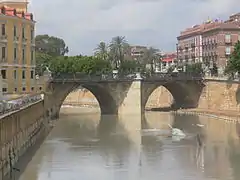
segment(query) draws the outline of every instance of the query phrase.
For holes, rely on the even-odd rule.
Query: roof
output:
[[[28,13],[20,12],[13,8],[5,6],[2,6],[0,9],[0,15],[10,16],[14,17],[21,18],[31,21],[35,21],[33,19],[33,15],[32,13]]]
[[[167,57],[169,58],[164,58],[160,61],[165,62],[170,62],[174,61],[175,58],[173,58]]]
[[[193,28],[188,28],[184,31],[181,32],[180,36],[177,37],[178,40],[183,39],[187,37],[190,37],[196,35],[200,35],[207,32],[220,29],[223,30],[239,30],[240,32],[240,23],[232,22],[228,22],[216,21],[214,22],[201,24],[201,25],[194,26]]]
[[[0,0],[0,3],[29,3],[29,1],[27,0]]]

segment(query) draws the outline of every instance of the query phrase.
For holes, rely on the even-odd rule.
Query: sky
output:
[[[213,19],[219,18],[225,20],[230,15],[240,12],[240,0],[30,0],[30,5],[29,9],[33,12],[36,22],[36,34],[46,34],[64,39],[70,50],[69,55],[75,55],[80,54],[87,55],[91,55],[99,42],[110,42],[112,37],[117,36],[124,36],[130,45],[139,45],[152,46],[159,49],[164,52],[173,51],[175,50],[177,40],[176,39],[180,32],[186,28],[206,21],[209,17]]]

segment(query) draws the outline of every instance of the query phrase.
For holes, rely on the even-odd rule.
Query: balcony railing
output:
[[[7,35],[1,35],[0,37],[0,41],[6,41],[7,39]]]
[[[225,43],[231,43],[231,39],[229,38],[225,38]]]

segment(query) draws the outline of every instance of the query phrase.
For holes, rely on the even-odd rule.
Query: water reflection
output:
[[[181,115],[176,115],[167,113],[149,112],[142,117],[130,116],[126,117],[108,116],[100,116],[98,113],[66,115],[62,116],[57,125],[32,160],[20,179],[39,180],[48,179],[52,180],[79,179],[89,180],[98,178],[106,180],[119,179],[139,179],[143,180],[148,179],[158,179],[162,178],[174,180],[185,179],[207,180],[214,179],[240,179],[240,156],[239,133],[239,125],[205,117]],[[187,134],[186,138],[175,141],[169,134],[169,129],[168,124],[183,130]],[[202,146],[197,141],[197,135],[200,135],[202,139]],[[202,124],[202,127],[196,126],[196,124]]]

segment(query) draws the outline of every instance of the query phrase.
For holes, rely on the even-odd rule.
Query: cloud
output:
[[[108,41],[114,36],[120,35],[125,36],[131,44],[151,45],[163,50],[174,50],[177,37],[180,31],[188,27],[202,22],[209,17],[216,18],[226,18],[233,13],[236,13],[240,4],[240,0],[68,0],[70,1],[62,0],[32,0],[30,3],[30,10],[34,13],[37,24],[37,34],[45,33],[63,38],[69,46],[71,54],[91,54],[93,50],[101,40]]]

